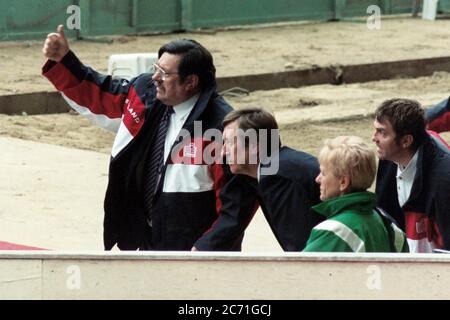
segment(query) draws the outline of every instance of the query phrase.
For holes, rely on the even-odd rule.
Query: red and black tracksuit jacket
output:
[[[450,97],[449,99],[442,101],[434,106],[426,110],[426,115],[427,125],[428,129],[434,131],[438,133],[448,131],[450,131]]]
[[[143,74],[129,81],[116,79],[100,74],[81,63],[73,53],[69,52],[60,63],[49,61],[43,66],[43,73],[62,94],[71,107],[97,124],[117,133],[112,149],[109,171],[109,180],[104,203],[105,214],[104,221],[104,249],[109,250],[116,245],[123,250],[135,250],[141,246],[147,226],[143,192],[144,165],[165,107],[156,97],[156,90],[150,74]],[[194,244],[198,250],[239,250],[243,233],[236,233],[234,228],[226,228],[228,223],[234,224],[238,216],[242,219],[251,219],[255,209],[255,204],[248,195],[247,178],[243,176],[232,176],[226,165],[219,162],[208,164],[203,161],[190,161],[193,156],[192,149],[199,155],[213,141],[203,139],[203,134],[206,130],[215,128],[220,130],[223,117],[233,109],[216,93],[215,85],[203,90],[198,101],[183,127],[190,133],[191,139],[187,141],[188,152],[184,154],[185,148],[180,148],[180,162],[169,161],[165,164],[155,201],[152,217],[151,239],[155,250],[190,250]],[[201,121],[201,136],[194,136],[194,121]],[[186,143],[186,139],[179,138],[172,148],[181,142]],[[221,192],[224,186],[228,186],[226,195]],[[220,232],[214,231],[220,226]]]

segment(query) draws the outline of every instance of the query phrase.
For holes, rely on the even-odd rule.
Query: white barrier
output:
[[[108,74],[112,75],[115,78],[124,78],[129,80],[143,73],[151,73],[152,65],[158,61],[158,53],[135,53],[133,54],[117,54],[109,56],[108,67]]]
[[[437,12],[438,4],[438,0],[424,0],[423,4],[422,19],[429,20],[435,20]]]
[[[440,254],[345,254],[285,253],[268,255],[236,253],[135,252],[131,253],[117,252],[103,253],[63,253],[17,252],[0,252],[0,299],[208,299],[370,299],[450,299],[450,255]]]

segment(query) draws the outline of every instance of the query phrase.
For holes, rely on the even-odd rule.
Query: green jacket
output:
[[[330,199],[312,207],[312,210],[326,217],[328,219],[313,228],[305,249],[302,251],[309,252],[390,252],[395,251],[399,252],[407,250],[407,245],[404,233],[393,225],[385,225],[380,215],[374,210],[376,201],[375,194],[366,191],[352,193]],[[392,244],[395,249],[390,249]],[[391,240],[389,234],[392,234]]]

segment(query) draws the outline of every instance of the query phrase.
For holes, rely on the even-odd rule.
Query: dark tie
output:
[[[173,107],[168,106],[159,124],[158,130],[153,144],[151,147],[147,160],[145,172],[144,189],[144,202],[147,215],[147,221],[151,226],[151,217],[154,199],[156,193],[164,163],[164,145],[170,119],[170,117],[174,112]]]

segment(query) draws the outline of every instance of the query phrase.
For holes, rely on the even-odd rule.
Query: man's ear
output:
[[[400,141],[401,146],[405,149],[408,149],[413,143],[414,139],[412,135],[408,134],[403,136]]]
[[[199,78],[197,75],[193,74],[190,75],[185,78],[186,91],[196,91],[199,86]]]
[[[343,194],[347,193],[350,189],[350,177],[347,175],[342,175],[344,176],[340,177],[340,183],[339,187],[341,192],[341,194]]]

